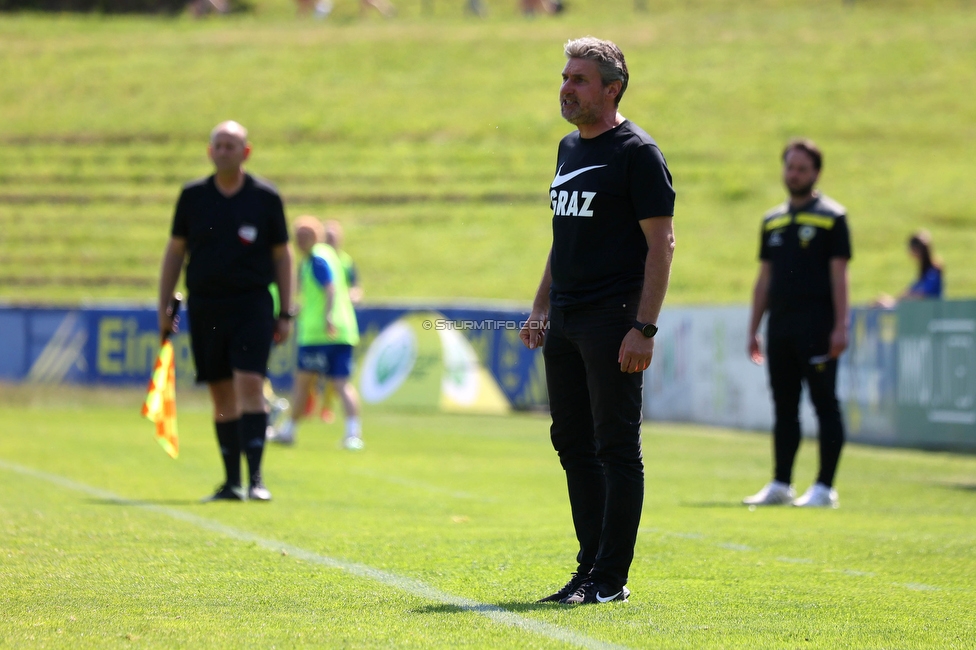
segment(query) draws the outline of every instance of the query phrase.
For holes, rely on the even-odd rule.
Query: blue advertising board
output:
[[[140,385],[148,381],[159,346],[156,311],[150,308],[104,307],[72,309],[0,307],[0,380],[22,382]],[[528,312],[449,306],[365,306],[356,311],[363,341],[356,351],[360,355],[386,326],[411,313],[429,313],[429,329],[453,329],[462,334],[470,343],[482,363],[492,374],[511,405],[517,409],[544,406],[547,402],[540,352],[527,350],[518,338],[518,330]],[[267,374],[277,389],[288,389],[291,385],[295,359],[294,339],[273,349]],[[184,309],[181,313],[182,331],[173,337],[178,385],[189,386],[194,382],[195,371],[187,331],[187,315]]]
[[[924,301],[899,305],[896,310],[856,309],[852,312],[850,348],[841,359],[838,388],[851,440],[876,444],[976,450],[976,301]],[[146,385],[159,347],[156,310],[149,308],[107,307],[75,309],[53,308],[0,307],[0,381],[116,385]],[[357,310],[362,341],[355,354],[361,362],[371,343],[393,324],[411,319],[420,329],[461,335],[510,405],[517,409],[543,408],[548,404],[541,350],[527,350],[517,336],[527,312],[508,309],[488,309],[447,305],[366,306]],[[296,353],[293,339],[273,349],[267,373],[277,389],[287,390],[291,385]],[[184,310],[182,331],[173,337],[178,386],[192,386],[195,374]],[[683,368],[667,347],[681,337],[664,327],[657,362],[650,371],[648,390],[654,398],[657,374]],[[725,358],[720,345],[698,362],[691,379],[709,378]],[[742,405],[747,407],[741,373],[719,376]],[[684,419],[702,422],[702,404],[712,404],[717,393],[710,391],[711,400],[689,401]],[[689,383],[676,374],[667,383],[680,387]],[[665,405],[680,404],[679,395],[668,398]],[[758,408],[769,409],[767,397]]]

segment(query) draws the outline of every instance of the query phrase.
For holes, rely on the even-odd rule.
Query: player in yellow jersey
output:
[[[297,245],[303,256],[298,271],[298,290],[301,306],[296,325],[298,356],[294,398],[294,404],[305,404],[317,377],[324,376],[342,400],[346,417],[346,433],[343,445],[349,449],[362,449],[362,444],[358,396],[351,382],[353,348],[359,341],[358,324],[341,263],[333,248],[321,242],[324,237],[324,227],[316,217],[304,216],[295,221],[295,236]],[[295,409],[289,420],[274,434],[273,441],[285,444],[293,444],[298,423],[305,414],[303,410]]]

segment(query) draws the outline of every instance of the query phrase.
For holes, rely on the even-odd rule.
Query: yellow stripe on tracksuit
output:
[[[764,228],[765,231],[769,231],[784,227],[790,224],[792,219],[791,215],[786,215],[784,216],[778,217],[770,219],[765,223]]]
[[[795,217],[795,223],[802,225],[809,225],[828,230],[832,229],[835,221],[833,217],[808,214],[800,214]],[[770,219],[764,225],[764,231],[769,231],[788,226],[793,220],[790,214]]]
[[[810,225],[827,230],[832,229],[835,221],[834,217],[825,216],[821,216],[810,214],[799,214],[796,218],[796,223],[803,225]]]

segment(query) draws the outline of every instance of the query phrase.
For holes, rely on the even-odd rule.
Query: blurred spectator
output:
[[[298,14],[302,16],[306,16],[314,12],[315,18],[325,18],[332,12],[333,4],[331,0],[297,0],[297,6]]]
[[[552,14],[561,13],[565,7],[562,0],[520,0],[520,7],[523,14],[527,16],[533,16],[537,13]]]
[[[192,14],[196,17],[200,17],[213,11],[222,14],[228,13],[230,9],[229,0],[192,0],[188,5]]]
[[[392,3],[388,0],[360,0],[360,11],[361,15],[365,15],[369,8],[373,8],[387,18],[395,16],[396,9]]]
[[[487,9],[484,0],[464,0],[465,11],[470,14],[477,16],[483,16],[487,15]],[[421,8],[423,14],[430,15],[434,15],[434,0],[421,0]]]
[[[333,0],[296,0],[298,13],[300,15],[308,15],[314,12],[315,17],[320,19],[325,18],[331,14],[334,6]],[[360,0],[360,14],[365,15],[370,8],[375,9],[384,16],[389,18],[396,14],[396,10],[393,4],[388,0]],[[210,0],[194,0],[206,2]]]
[[[908,254],[915,259],[918,267],[918,274],[915,281],[900,294],[897,298],[884,294],[876,300],[875,306],[891,308],[900,300],[937,299],[943,298],[943,267],[941,261],[933,252],[930,232],[923,230],[919,230],[912,234],[908,241]]]

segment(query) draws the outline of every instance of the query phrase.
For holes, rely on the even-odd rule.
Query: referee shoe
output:
[[[203,499],[204,502],[218,501],[222,500],[235,501],[245,501],[247,497],[243,489],[239,486],[233,486],[229,484],[222,484],[214,494]]]

